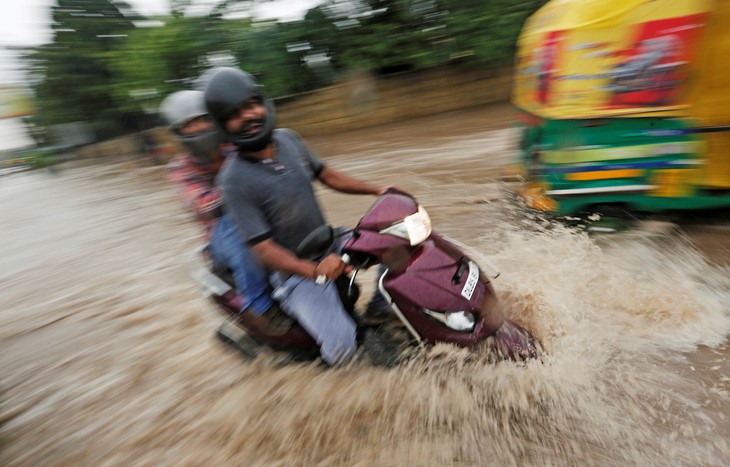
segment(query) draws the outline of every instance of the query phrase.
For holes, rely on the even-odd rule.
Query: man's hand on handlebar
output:
[[[335,279],[344,273],[353,269],[352,266],[349,266],[342,261],[342,257],[340,255],[332,253],[319,262],[315,268],[313,275],[315,280],[319,280],[320,276],[324,276],[328,281]]]

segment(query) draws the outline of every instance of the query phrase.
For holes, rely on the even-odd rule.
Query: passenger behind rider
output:
[[[215,180],[230,149],[220,144],[224,141],[209,116],[205,107],[203,91],[198,90],[187,90],[173,93],[163,100],[160,111],[170,128],[187,151],[174,157],[168,164],[168,174],[172,181],[181,189],[184,200],[205,227],[209,252],[217,269],[230,269],[233,274],[236,287],[243,297],[242,310],[259,316],[275,307],[270,292],[267,273],[241,238],[231,217],[224,208],[221,190],[215,185]]]
[[[230,155],[219,177],[226,205],[244,239],[264,265],[272,272],[270,279],[274,289],[272,295],[279,303],[283,311],[295,318],[318,343],[322,357],[330,365],[347,362],[356,352],[356,325],[341,303],[335,284],[330,282],[320,286],[315,282],[322,275],[332,281],[345,272],[346,267],[338,254],[331,254],[318,261],[298,258],[293,251],[310,232],[327,223],[314,193],[313,182],[317,180],[336,191],[352,194],[382,195],[387,189],[357,180],[325,164],[308,149],[300,137],[290,129],[275,129],[276,119],[273,102],[264,97],[254,77],[238,69],[222,68],[210,77],[205,92],[205,101],[209,113],[228,140],[236,146],[235,155]]]

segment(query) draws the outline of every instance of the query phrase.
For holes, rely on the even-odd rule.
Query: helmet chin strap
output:
[[[248,153],[253,153],[258,152],[263,150],[271,143],[272,139],[272,132],[268,132],[268,137],[262,138],[255,141],[241,142],[240,143],[234,139],[233,143],[240,151]]]
[[[274,106],[271,100],[267,99],[263,102],[267,110],[267,114],[263,125],[258,133],[249,137],[240,136],[231,133],[227,133],[230,141],[243,153],[248,153],[259,152],[268,146],[271,142],[274,129],[276,125],[276,114]]]

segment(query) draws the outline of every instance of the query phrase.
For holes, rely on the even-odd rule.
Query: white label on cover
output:
[[[473,261],[469,261],[469,272],[464,286],[461,292],[461,295],[468,300],[470,300],[476,288],[479,278],[479,270],[477,265]]]

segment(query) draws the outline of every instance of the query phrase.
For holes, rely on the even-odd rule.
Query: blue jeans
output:
[[[255,255],[240,237],[234,222],[230,214],[225,214],[219,219],[212,232],[209,244],[209,251],[216,268],[229,268],[233,273],[236,288],[243,298],[241,312],[249,308],[255,315],[260,315],[267,311],[273,304],[268,278],[268,274]]]
[[[318,285],[312,280],[299,276],[287,274],[276,270],[271,276],[271,282],[274,287],[273,296],[279,303],[283,311],[293,318],[315,339],[319,346],[322,358],[330,365],[335,365],[345,363],[353,357],[357,349],[357,325],[342,304],[335,282],[329,282],[324,285]],[[336,240],[333,250],[339,252],[344,241],[340,230],[340,238]]]
[[[288,276],[280,272],[275,272],[272,276],[272,282],[275,287],[273,295],[279,303],[282,310],[297,321],[315,340],[319,346],[321,356],[329,365],[333,366],[347,362],[353,357],[357,348],[357,326],[345,309],[340,300],[336,285],[332,282],[325,285],[317,285],[314,281],[295,275]]]

